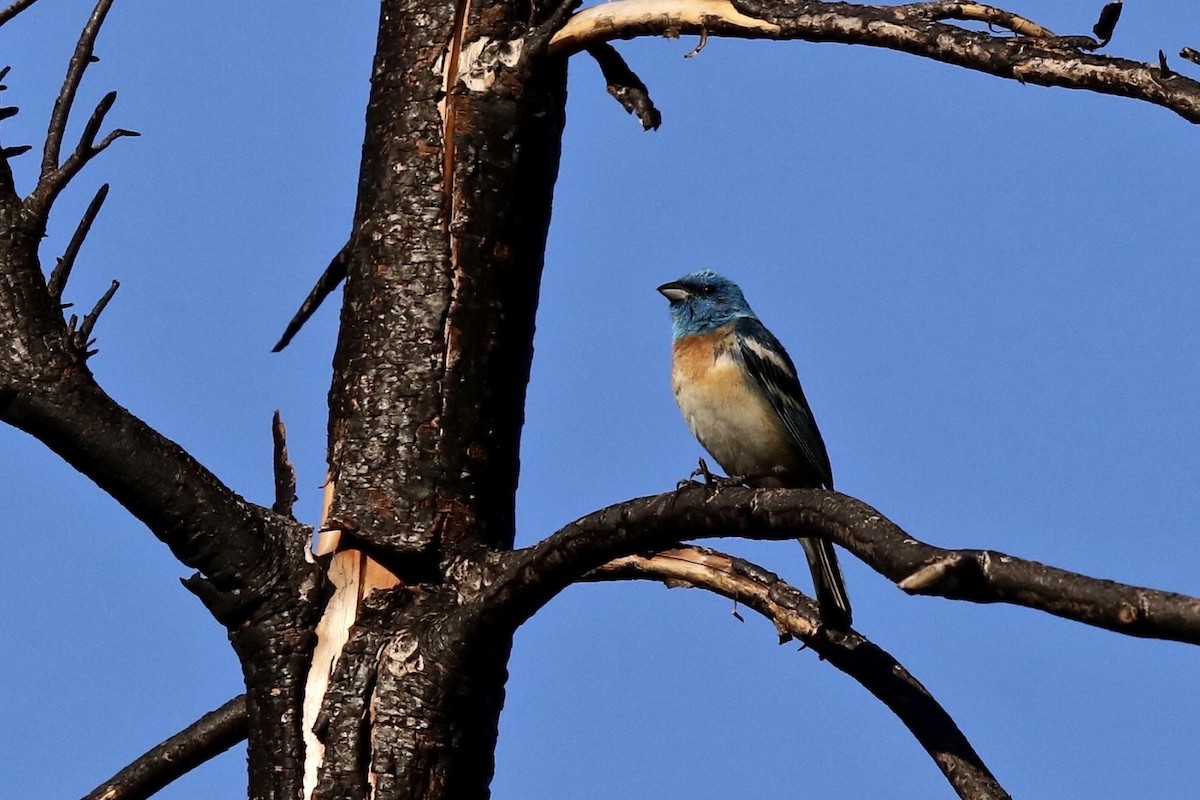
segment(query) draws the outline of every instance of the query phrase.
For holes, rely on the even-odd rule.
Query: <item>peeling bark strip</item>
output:
[[[1157,65],[1081,52],[1080,44],[1100,45],[1089,37],[999,37],[938,22],[948,5],[968,11],[961,18],[991,21],[983,11],[972,13],[971,8],[995,11],[989,7],[964,3],[919,3],[897,6],[880,6],[809,2],[763,2],[756,0],[620,0],[588,8],[576,15],[552,40],[551,52],[562,54],[576,53],[597,42],[646,36],[678,36],[682,34],[860,44],[901,51],[1024,83],[1088,90],[1141,100],[1170,109],[1191,123],[1200,123],[1200,83],[1175,73],[1164,74]],[[1023,33],[1046,29],[1015,15],[1007,15],[1013,28]]]

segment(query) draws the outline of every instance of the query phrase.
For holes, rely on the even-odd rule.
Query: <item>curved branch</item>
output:
[[[1200,82],[1172,73],[1164,73],[1159,66],[1080,51],[1097,47],[1100,43],[1089,37],[1050,37],[1048,29],[1014,14],[978,4],[937,2],[892,6],[770,0],[621,0],[584,9],[573,17],[552,40],[549,52],[569,56],[599,42],[643,36],[678,36],[682,34],[857,44],[896,50],[1025,83],[1085,90],[1137,99],[1170,109],[1190,122],[1200,123]],[[1027,35],[1001,37],[938,22],[952,18],[986,21]]]
[[[748,562],[706,548],[680,547],[645,556],[630,556],[614,560],[590,573],[587,580],[658,580],[670,586],[682,585],[705,589],[744,604],[771,620],[784,638],[795,637],[880,699],[902,722],[927,751],[961,799],[1008,798],[1008,793],[1001,787],[951,717],[922,684],[886,652],[856,632],[837,633],[821,627],[817,607],[813,601],[769,571]]]
[[[158,433],[106,395],[81,365],[78,372],[50,382],[46,377],[33,378],[24,386],[10,380],[0,362],[0,420],[32,434],[125,507],[167,545],[181,562],[204,573],[214,591],[205,598],[210,609],[226,625],[249,615],[257,605],[303,573],[317,570],[304,561],[309,529],[240,497],[175,443]],[[8,332],[0,328],[0,348],[9,340]],[[216,603],[220,598],[230,601],[230,606]]]
[[[63,320],[58,298],[51,295],[36,255],[40,240],[39,223],[27,215],[9,214],[0,206],[0,420],[34,436],[113,497],[141,521],[185,564],[201,571],[209,578],[207,604],[223,623],[237,624],[268,598],[284,596],[295,602],[295,590],[285,588],[290,579],[296,587],[317,568],[304,560],[309,533],[303,525],[243,499],[178,446],[114,401],[95,381],[85,362],[87,355]]]
[[[1002,602],[1044,611],[1064,618],[1134,636],[1200,644],[1200,598],[1097,579],[993,551],[944,549],[920,542],[865,503],[840,493],[815,490],[759,490],[694,486],[666,494],[627,501],[584,516],[533,547],[506,554],[483,595],[496,604],[493,613],[508,623],[524,620],[562,589],[613,558],[657,550],[681,540],[733,536],[767,540],[815,537],[836,542],[908,592],[982,603]]]
[[[169,784],[248,737],[248,715],[245,695],[238,695],[217,709],[209,713],[138,758],[86,796],[83,800],[142,800],[151,796]]]

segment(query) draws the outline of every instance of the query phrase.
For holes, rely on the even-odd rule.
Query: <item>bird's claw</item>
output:
[[[744,486],[746,482],[745,478],[732,476],[728,477],[716,475],[710,470],[704,458],[700,458],[698,467],[685,479],[677,483],[677,490],[692,486],[701,485],[717,489]],[[704,478],[701,482],[698,478]]]
[[[702,485],[711,486],[721,479],[716,476],[710,471],[704,458],[699,458],[698,463],[698,467],[690,473],[688,477],[682,480],[677,483],[677,490],[692,486]],[[696,479],[703,476],[703,482]]]

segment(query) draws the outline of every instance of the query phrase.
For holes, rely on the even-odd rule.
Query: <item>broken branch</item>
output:
[[[662,119],[661,114],[651,100],[647,87],[628,65],[616,49],[607,43],[600,43],[588,47],[587,51],[597,62],[607,83],[608,92],[616,99],[627,112],[637,117],[645,130],[659,129]]]

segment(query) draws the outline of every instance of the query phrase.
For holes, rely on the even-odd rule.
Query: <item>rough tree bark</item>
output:
[[[64,320],[59,300],[80,243],[104,199],[98,195],[58,268],[47,278],[38,250],[54,200],[74,175],[126,130],[96,140],[116,93],[98,105],[72,154],[60,156],[68,114],[111,0],[100,0],[82,35],[49,128],[39,184],[22,199],[7,162],[29,148],[0,149],[0,418],[38,438],[122,503],[198,574],[187,583],[225,627],[245,673],[246,698],[223,710],[191,752],[248,731],[251,798],[486,798],[514,630],[573,581],[642,578],[685,583],[742,600],[864,684],[903,719],[962,797],[1007,797],[948,715],[899,664],[857,634],[822,630],[810,602],[767,571],[708,550],[672,548],[679,539],[726,534],[762,538],[823,537],[835,540],[907,590],[981,602],[1014,602],[1129,634],[1200,643],[1200,600],[1103,582],[995,554],[945,551],[917,542],[868,506],[833,492],[693,488],[623,504],[580,520],[535,547],[513,552],[519,445],[541,271],[563,130],[568,56],[586,50],[601,62],[611,93],[649,129],[660,120],[646,89],[607,41],[639,35],[695,33],[855,43],[896,49],[1009,78],[1136,97],[1200,121],[1200,85],[1166,68],[1097,55],[1097,39],[1056,36],[1030,20],[980,4],[935,2],[891,7],[775,0],[627,0],[582,11],[520,0],[383,0],[352,237],[315,293],[315,301],[346,279],[330,397],[328,505],[317,558],[308,553],[309,531],[290,516],[293,482],[277,425],[277,500],[271,508],[251,504],[105,394],[88,369],[89,334],[104,301],[81,323]],[[965,30],[947,20],[975,20],[1019,35]],[[34,4],[21,0],[0,12],[1,25]],[[156,755],[122,776],[153,772]]]

